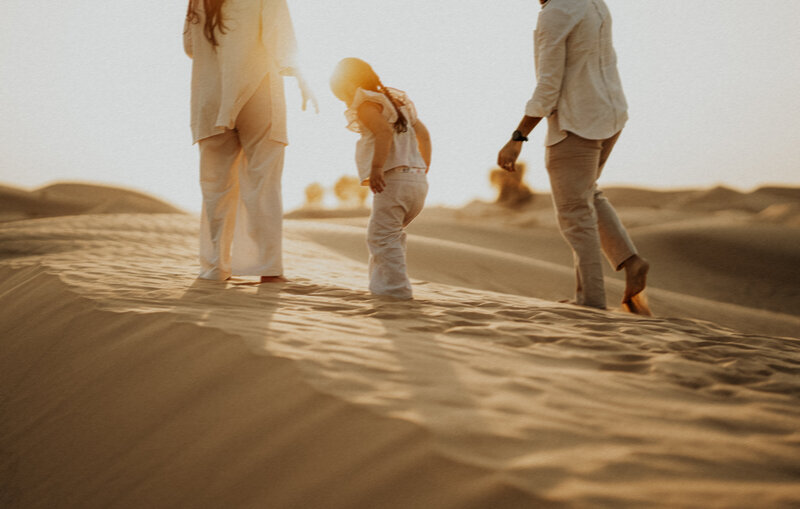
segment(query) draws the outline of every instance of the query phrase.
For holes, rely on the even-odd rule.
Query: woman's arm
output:
[[[299,68],[295,68],[293,72],[296,79],[301,93],[302,103],[301,110],[305,112],[309,101],[314,108],[316,113],[319,113],[319,106],[318,101],[310,86],[308,84]]]
[[[284,76],[296,76],[297,60],[297,43],[294,28],[286,0],[269,0],[262,3],[261,35],[263,44],[278,70]]]
[[[382,106],[372,102],[366,101],[358,107],[357,113],[359,121],[375,136],[375,147],[371,166],[370,183],[370,187],[373,192],[379,193],[383,191],[385,187],[385,183],[383,173],[383,168],[388,157],[393,140],[393,130],[382,114]]]
[[[317,99],[305,79],[298,65],[297,58],[297,41],[292,21],[286,0],[269,0],[263,3],[261,24],[262,28],[261,32],[262,42],[281,76],[295,76],[300,90],[302,99],[302,110],[305,112],[308,102],[311,102],[316,112],[319,113],[319,107]]]
[[[432,147],[430,135],[428,129],[421,121],[417,120],[417,122],[413,125],[416,135],[419,150],[426,165],[426,169],[430,169],[432,151]]]

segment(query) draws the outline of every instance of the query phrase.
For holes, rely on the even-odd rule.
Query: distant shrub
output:
[[[305,187],[305,205],[309,207],[319,207],[322,203],[325,195],[325,191],[322,185],[316,182],[315,182]]]
[[[355,177],[346,175],[341,177],[335,184],[333,190],[335,195],[339,201],[341,206],[350,207],[354,206],[363,207],[369,194],[369,190],[366,186],[362,186],[359,179]]]
[[[527,168],[524,162],[517,162],[515,172],[509,172],[500,168],[491,169],[489,176],[490,183],[498,192],[496,203],[509,208],[519,208],[531,202],[534,196],[532,191],[524,181],[524,176]]]

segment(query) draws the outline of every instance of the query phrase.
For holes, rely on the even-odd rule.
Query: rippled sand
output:
[[[417,300],[401,303],[372,298],[367,292],[362,229],[355,226],[287,220],[285,246],[288,284],[255,285],[245,278],[223,283],[196,280],[197,220],[189,215],[81,215],[0,224],[0,504],[4,507],[323,507],[327,508],[712,507],[790,507],[800,504],[800,345],[797,317],[653,288],[649,296],[659,317],[645,318],[616,311],[595,311],[549,301],[573,276],[565,266],[479,245],[413,235],[408,242]],[[619,281],[609,280],[610,293],[619,291]]]

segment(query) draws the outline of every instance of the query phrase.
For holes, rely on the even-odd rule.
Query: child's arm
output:
[[[185,53],[191,58],[193,58],[193,48],[192,43],[190,22],[189,22],[188,17],[184,24],[183,39],[183,44]]]
[[[372,191],[378,193],[382,192],[385,187],[385,183],[383,173],[383,168],[387,160],[393,139],[393,130],[382,114],[382,107],[374,102],[366,101],[358,107],[357,113],[360,121],[375,137],[375,147],[371,166],[370,183],[370,187]]]
[[[429,132],[426,126],[420,121],[418,119],[414,126],[417,141],[420,153],[421,154],[426,165],[426,169],[430,169],[432,150],[432,146]]]

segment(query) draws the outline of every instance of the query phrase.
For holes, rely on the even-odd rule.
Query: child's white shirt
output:
[[[364,125],[358,119],[357,109],[365,102],[374,102],[382,107],[382,115],[390,125],[398,120],[397,112],[393,104],[383,93],[366,90],[359,88],[352,103],[345,113],[348,123],[347,128],[362,135],[356,144],[356,162],[359,175],[362,185],[368,185],[375,147],[375,135]],[[418,120],[416,110],[413,103],[404,92],[394,89],[388,89],[399,106],[400,110],[407,120],[407,131],[400,133],[393,131],[393,141],[383,170],[387,171],[399,167],[426,169],[426,165],[419,151],[414,126]]]

